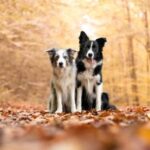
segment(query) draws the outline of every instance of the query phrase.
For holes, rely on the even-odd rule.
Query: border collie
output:
[[[53,71],[51,83],[51,94],[49,100],[49,111],[52,113],[61,113],[65,111],[66,112],[74,112],[76,111],[75,96],[76,75],[76,68],[75,61],[73,56],[74,56],[75,51],[71,49],[52,49],[47,51],[49,55],[52,66],[52,71]]]
[[[99,38],[95,40],[90,40],[86,33],[83,31],[82,30],[79,37],[79,41],[80,47],[78,55],[76,59],[77,71],[77,111],[79,111],[79,112],[83,109],[89,110],[90,109],[94,107],[97,111],[101,110],[101,100],[103,91],[102,72],[103,56],[102,52],[106,41],[106,38]]]

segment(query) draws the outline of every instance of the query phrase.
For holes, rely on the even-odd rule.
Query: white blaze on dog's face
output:
[[[55,55],[56,61],[56,63],[57,67],[64,68],[66,67],[68,59],[67,61],[68,57],[68,55],[66,51],[67,50],[60,49],[62,50],[58,50],[56,53],[56,57]]]
[[[75,52],[74,50],[70,49],[52,49],[47,51],[50,57],[51,62],[54,67],[62,69],[62,68],[66,68],[68,66],[72,64],[74,58],[73,57],[73,56]]]
[[[91,41],[90,46],[88,46],[89,50],[87,52],[86,57],[90,59],[93,59],[94,57],[94,52],[92,48],[93,46],[93,41],[92,43]]]

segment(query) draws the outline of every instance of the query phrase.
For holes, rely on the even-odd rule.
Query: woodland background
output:
[[[48,56],[46,52],[47,48],[60,47],[70,47],[78,50],[78,38],[81,30],[84,30],[91,38],[95,39],[99,37],[107,37],[108,41],[104,49],[104,65],[103,70],[104,86],[104,90],[110,94],[110,98],[113,103],[120,105],[137,105],[139,104],[150,105],[150,22],[150,0],[67,0],[35,0],[0,0],[0,101],[26,101],[30,103],[46,103],[48,97],[50,92],[49,86],[49,82],[51,75],[51,68]]]

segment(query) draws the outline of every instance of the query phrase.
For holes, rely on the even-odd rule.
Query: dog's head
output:
[[[102,37],[95,40],[90,40],[86,33],[83,31],[81,31],[79,38],[80,49],[78,57],[80,58],[78,59],[85,59],[90,62],[90,61],[94,60],[97,61],[97,62],[102,60],[103,59],[103,55],[102,54],[103,48],[105,44],[106,40],[106,38]]]
[[[74,58],[74,53],[77,51],[70,49],[58,49],[52,48],[54,49],[51,49],[47,51],[49,55],[52,66],[58,68],[62,69],[68,67],[66,66],[72,65]]]

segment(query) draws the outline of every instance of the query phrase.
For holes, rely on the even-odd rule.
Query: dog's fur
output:
[[[77,110],[80,111],[83,109],[88,109],[86,110],[92,109],[95,102],[95,107],[97,111],[101,110],[101,99],[103,90],[102,71],[103,56],[102,52],[106,41],[106,38],[99,38],[95,40],[90,40],[89,38],[84,31],[81,31],[79,38],[80,49],[76,60],[77,70]]]
[[[109,103],[109,97],[107,93],[103,92],[102,95],[102,101],[101,110],[117,110],[116,106]]]
[[[73,56],[75,52],[74,50],[70,49],[61,49],[55,50],[57,49],[52,49],[47,51],[49,55],[52,66],[52,70],[53,72],[51,82],[51,92],[49,100],[49,111],[52,113],[72,112],[74,112],[76,111],[75,98],[75,93],[76,71],[76,67],[75,62]]]

